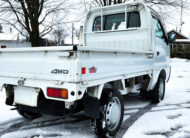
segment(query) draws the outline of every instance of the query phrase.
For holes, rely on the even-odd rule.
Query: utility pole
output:
[[[87,9],[86,2],[86,1],[84,0],[85,9],[86,15],[88,11]]]
[[[0,25],[0,33],[2,33],[3,32],[3,28],[1,24]]]
[[[74,23],[72,23],[72,46],[74,43],[74,33],[73,35],[74,31]]]
[[[183,0],[181,0],[181,10],[180,23],[180,28],[179,32],[182,33],[182,27],[184,23],[183,20]]]

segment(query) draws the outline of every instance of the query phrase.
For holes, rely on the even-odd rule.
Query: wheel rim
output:
[[[110,130],[114,130],[118,125],[120,121],[121,113],[121,105],[120,101],[117,97],[113,97],[110,101],[107,106],[106,113],[106,124],[108,129]]]
[[[160,102],[163,98],[164,92],[164,80],[162,79],[160,79],[159,90],[159,100]]]

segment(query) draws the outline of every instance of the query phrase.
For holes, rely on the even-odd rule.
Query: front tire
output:
[[[100,118],[95,120],[96,129],[95,131],[98,135],[103,136],[104,136],[108,133],[110,136],[114,136],[119,130],[121,126],[123,120],[124,112],[124,105],[123,98],[120,92],[116,90],[111,89],[107,89],[103,91],[103,94],[101,100],[100,99],[101,105],[101,111]]]
[[[153,94],[152,93],[153,97],[152,96],[153,99],[153,103],[157,103],[161,102],[164,98],[165,94],[165,80],[163,76],[161,74],[160,77],[159,77],[157,82],[152,92]]]

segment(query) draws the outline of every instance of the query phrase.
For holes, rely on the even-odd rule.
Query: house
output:
[[[171,57],[175,57],[184,58],[190,59],[190,39],[182,34],[174,30],[170,30],[172,31],[168,32],[168,36],[171,33],[175,33],[176,35],[176,40],[172,43],[170,43],[171,51]]]
[[[0,33],[0,47],[3,48],[12,48],[31,47],[31,43],[29,42],[24,41],[20,41],[18,37],[18,34],[8,33]]]

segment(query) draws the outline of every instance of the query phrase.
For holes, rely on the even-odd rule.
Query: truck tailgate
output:
[[[69,82],[74,81],[74,68],[75,58],[68,55],[72,52],[74,52],[74,47],[72,46],[69,46],[65,47],[47,47],[41,48],[43,47],[37,48],[19,48],[1,49],[0,52],[0,61],[1,65],[0,70],[0,76],[11,77],[34,79],[54,80],[69,81]]]

